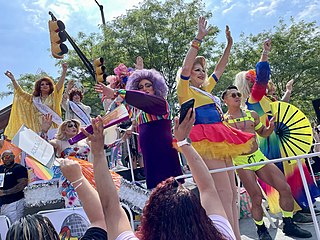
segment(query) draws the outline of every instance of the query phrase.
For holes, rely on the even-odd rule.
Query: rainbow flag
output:
[[[35,176],[43,180],[51,180],[54,174],[53,173],[50,169],[43,165],[39,162],[30,156],[27,156],[25,159],[26,166],[33,169]]]

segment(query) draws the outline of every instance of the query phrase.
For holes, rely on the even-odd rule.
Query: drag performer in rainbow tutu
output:
[[[264,72],[269,71],[268,55],[270,50],[271,44],[271,39],[264,42],[264,49],[262,54],[266,60],[263,62],[259,62],[256,66],[256,70],[243,71],[237,74],[234,83],[242,94],[242,104],[244,108],[246,105],[249,110],[253,110],[257,112],[260,118],[261,123],[268,127],[269,121],[272,117],[270,104],[274,100],[266,95],[266,89],[268,88],[269,74],[265,75]],[[284,173],[291,188],[293,196],[298,205],[295,205],[295,210],[305,209],[308,208],[308,203],[304,190],[298,167],[295,161],[288,162],[286,161],[281,163],[276,164]],[[259,138],[259,146],[264,155],[269,159],[281,158],[280,146],[279,146],[276,133],[274,132],[267,138]],[[269,205],[271,212],[276,213],[281,211],[281,210],[278,204],[278,198],[279,196],[275,189],[274,189],[269,186],[263,186],[268,196]],[[303,163],[303,167],[311,195],[313,199],[320,195],[319,189],[317,187],[314,183],[307,168],[305,163]],[[270,47],[266,48],[266,44],[270,46]]]
[[[185,58],[182,70],[177,73],[177,92],[180,105],[191,98],[195,98],[195,105],[196,119],[195,124],[190,133],[190,138],[194,147],[204,160],[209,169],[215,169],[233,166],[231,158],[246,152],[250,151],[252,143],[254,140],[254,134],[246,133],[226,125],[223,121],[223,114],[220,105],[220,99],[210,94],[223,72],[227,63],[232,43],[232,39],[228,26],[226,29],[226,35],[228,43],[223,55],[216,66],[213,74],[208,79],[207,77],[205,57],[197,56],[202,40],[208,33],[207,21],[201,16],[198,23],[198,35],[192,42],[191,46]],[[240,239],[240,235],[238,219],[238,211],[236,206],[236,202],[237,192],[236,194],[234,171],[218,173],[212,175],[214,181],[228,218],[237,238]]]

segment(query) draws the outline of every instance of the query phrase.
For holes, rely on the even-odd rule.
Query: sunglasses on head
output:
[[[67,125],[68,128],[72,128],[73,127],[77,128],[77,124],[73,122],[69,122]]]
[[[153,86],[153,84],[151,83],[147,83],[143,85],[142,84],[138,86],[139,91],[140,90],[144,88],[144,87],[149,88]]]
[[[240,99],[242,96],[243,95],[239,92],[235,92],[237,93],[233,93],[229,95],[233,98],[239,97]]]

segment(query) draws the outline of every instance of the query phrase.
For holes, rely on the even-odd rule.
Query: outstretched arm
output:
[[[62,73],[60,78],[57,84],[56,83],[56,88],[58,92],[61,90],[64,84],[65,79],[68,66],[68,64],[67,63],[63,63],[62,66]]]
[[[20,88],[20,86],[18,82],[16,80],[14,76],[10,71],[6,71],[5,74],[11,81],[14,87],[14,89]]]
[[[200,197],[201,203],[203,207],[206,211],[208,215],[216,214],[227,218],[226,214],[212,178],[208,168],[201,157],[195,149],[190,145],[182,145],[181,149],[187,161],[190,168],[191,172],[198,187],[200,193]],[[195,120],[195,114],[194,110],[190,109],[188,113],[183,122],[179,126],[179,119],[175,117],[174,135],[177,141],[181,141],[188,137],[189,134]]]
[[[181,74],[182,75],[186,77],[189,77],[191,74],[192,69],[194,61],[198,53],[199,47],[203,39],[208,33],[210,29],[211,28],[207,28],[207,22],[205,18],[203,17],[199,17],[198,24],[198,32],[196,37],[192,42],[192,43],[184,60],[182,69]]]
[[[103,212],[98,193],[91,185],[87,179],[82,175],[81,167],[78,162],[72,160],[66,159],[62,159],[60,162],[60,167],[63,174],[69,181],[73,183],[73,187],[75,188],[81,202],[84,210],[90,221],[92,227],[98,227],[106,230],[106,226]]]
[[[286,91],[281,100],[281,101],[286,102],[290,103],[289,102],[291,97],[291,92],[292,94],[294,80],[292,78],[291,80],[287,82],[286,87]]]
[[[119,197],[107,165],[104,149],[103,123],[102,119],[99,115],[96,119],[92,120],[93,134],[90,134],[83,129],[81,130],[88,138],[91,142],[91,149],[93,156],[94,175],[96,183],[97,189],[100,199],[104,215],[108,233],[108,238],[112,239],[116,239],[122,232],[127,231],[131,231],[130,224],[125,212],[120,205]]]
[[[220,78],[223,73],[228,62],[228,57],[229,59],[230,52],[233,42],[233,41],[229,28],[228,24],[226,27],[225,33],[226,31],[227,45],[222,56],[216,66],[214,72],[218,79],[220,79]]]

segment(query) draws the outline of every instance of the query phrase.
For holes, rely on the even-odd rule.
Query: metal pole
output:
[[[103,8],[103,5],[101,5],[96,1],[98,0],[95,0],[95,1],[99,7],[101,13],[102,23],[104,26],[106,25],[105,20]]]
[[[306,179],[303,169],[303,167],[300,159],[297,159],[297,162],[303,184],[307,199],[309,207],[313,221],[316,234],[318,240],[319,238],[320,240],[320,231],[315,212],[313,205],[313,204],[309,190],[309,188]]]

